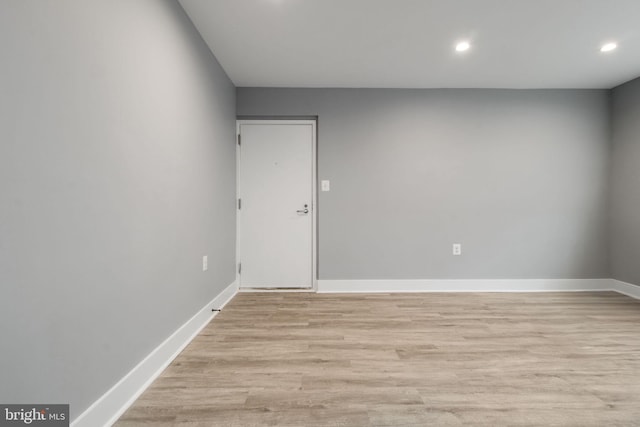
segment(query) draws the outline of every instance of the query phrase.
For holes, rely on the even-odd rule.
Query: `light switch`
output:
[[[207,271],[208,269],[208,256],[204,255],[202,259],[202,269],[203,271]]]
[[[328,180],[322,180],[321,183],[321,191],[330,191],[330,181]]]

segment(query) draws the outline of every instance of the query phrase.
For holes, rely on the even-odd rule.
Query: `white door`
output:
[[[238,254],[240,265],[240,288],[309,288],[313,287],[314,263],[314,177],[315,121],[238,121],[239,142],[238,148],[239,164]]]

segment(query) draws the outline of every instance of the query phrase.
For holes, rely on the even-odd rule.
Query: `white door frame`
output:
[[[307,124],[312,126],[312,199],[311,203],[312,225],[312,288],[291,289],[281,290],[277,289],[264,291],[271,292],[285,291],[289,292],[304,291],[310,291],[317,292],[317,169],[317,120],[290,120],[286,119],[254,120],[244,119],[236,121],[236,281],[240,291],[251,291],[251,288],[240,288],[240,282],[239,263],[241,263],[241,249],[239,243],[240,230],[241,226],[240,221],[240,209],[238,209],[238,201],[241,197],[240,190],[240,167],[241,157],[240,144],[238,144],[240,132],[240,125],[245,124]]]

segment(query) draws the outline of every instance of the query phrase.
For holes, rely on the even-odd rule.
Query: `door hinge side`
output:
[[[241,274],[241,269],[242,271],[241,264],[242,263],[239,263],[238,266],[238,274]]]
[[[241,199],[241,198],[239,198],[238,201],[238,208],[240,211],[242,206]]]
[[[241,136],[239,133],[237,136],[237,141],[238,145],[241,145]]]

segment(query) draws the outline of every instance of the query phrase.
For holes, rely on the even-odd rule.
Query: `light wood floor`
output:
[[[640,302],[615,293],[488,293],[334,295],[302,293],[241,293],[218,315],[120,419],[117,426],[368,426],[640,426]]]

